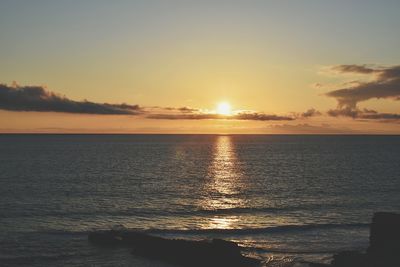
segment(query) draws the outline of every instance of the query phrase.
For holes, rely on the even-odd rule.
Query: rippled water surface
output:
[[[327,262],[331,253],[345,249],[364,249],[368,243],[368,224],[374,211],[400,211],[400,136],[332,136],[170,135],[0,135],[0,265],[11,266],[80,266],[88,264],[99,266],[159,266],[135,258],[124,250],[104,250],[90,246],[86,241],[87,231],[120,226],[144,230],[167,237],[200,238],[218,237],[236,241],[251,248],[249,253],[262,258],[308,259]]]

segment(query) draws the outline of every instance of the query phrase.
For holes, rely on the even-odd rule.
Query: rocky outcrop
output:
[[[400,214],[382,212],[374,213],[370,230],[370,244],[366,253],[355,252],[353,251],[342,252],[334,255],[333,260],[331,265],[335,267],[400,267]]]
[[[202,266],[217,267],[223,266],[236,267],[259,266],[261,262],[256,259],[243,256],[239,247],[236,243],[218,239],[214,239],[210,241],[195,241],[176,239],[167,239],[150,235],[140,232],[121,230],[112,230],[108,231],[93,232],[89,234],[89,241],[97,245],[114,247],[119,246],[131,247],[133,250],[133,254],[152,259],[160,260],[182,266],[189,266],[198,267]],[[333,256],[333,260],[330,265],[320,264],[309,264],[313,267],[400,267],[400,214],[380,212],[374,214],[370,230],[370,244],[366,252],[347,251],[339,253]]]
[[[331,266],[338,267],[372,267],[371,263],[368,258],[366,254],[364,253],[352,251],[344,251],[346,252],[341,252],[333,256],[333,260],[331,264]]]
[[[379,212],[374,214],[370,230],[370,245],[367,251],[367,255],[372,262],[373,266],[396,267],[400,267],[400,214],[388,213],[383,212]]]
[[[258,266],[260,261],[242,255],[240,248],[236,243],[219,239],[215,239],[208,241],[195,241],[176,239],[167,239],[146,234],[141,232],[127,231],[119,231],[111,230],[107,231],[93,232],[89,234],[89,241],[94,244],[104,246],[109,246],[114,247],[118,246],[131,247],[133,254],[151,259],[159,260],[183,266],[206,266],[215,267],[226,266],[237,267]]]

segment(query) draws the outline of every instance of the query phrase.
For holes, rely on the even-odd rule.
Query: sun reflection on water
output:
[[[237,223],[239,221],[239,217],[237,216],[226,216],[222,217],[214,217],[209,219],[205,228],[212,229],[227,229],[234,228],[234,227]]]
[[[243,198],[242,189],[242,174],[236,154],[234,145],[231,136],[218,136],[213,148],[213,160],[209,167],[208,174],[208,180],[205,188],[206,194],[201,203],[202,208],[208,210],[227,210],[243,206],[245,201]],[[239,220],[239,216],[225,215],[220,215],[208,218],[202,227],[205,228],[215,228],[220,229],[235,228]]]

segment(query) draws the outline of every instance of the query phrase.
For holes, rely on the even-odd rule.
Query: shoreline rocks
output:
[[[373,215],[372,223],[370,227],[370,245],[365,253],[354,251],[344,251],[333,256],[333,260],[330,266],[335,267],[400,267],[400,214],[384,212],[378,212]]]
[[[219,239],[215,239],[208,241],[194,241],[178,239],[168,239],[147,234],[140,232],[120,230],[122,231],[111,230],[109,231],[102,231],[89,233],[88,241],[96,245],[112,247],[132,247],[132,254],[151,259],[163,261],[181,266],[203,266],[218,267],[222,266],[243,267],[260,266],[260,261],[253,258],[242,256],[240,247],[236,243]]]
[[[114,247],[131,247],[133,254],[147,258],[163,261],[181,266],[188,266],[198,267],[203,266],[218,267],[222,266],[237,267],[243,267],[260,266],[261,261],[253,258],[242,256],[241,249],[236,243],[219,239],[206,240],[202,241],[195,241],[179,239],[168,239],[147,234],[142,232],[122,230],[110,230],[89,233],[88,240],[95,245]],[[366,252],[350,251],[345,251],[334,255],[331,264],[322,264],[310,263],[311,267],[400,267],[400,214],[384,212],[378,212],[373,215],[372,223],[370,227],[370,244]]]
[[[400,258],[399,260],[400,252],[400,214],[391,213],[383,212],[379,212],[374,214],[370,230],[370,245],[367,250],[367,255],[372,262],[373,266],[377,266],[400,267]]]

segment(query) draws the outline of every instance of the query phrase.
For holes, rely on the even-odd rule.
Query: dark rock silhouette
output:
[[[198,267],[202,266],[217,267],[223,266],[236,267],[259,266],[261,262],[256,259],[243,256],[240,248],[236,243],[219,239],[215,239],[208,241],[193,241],[177,239],[167,239],[146,234],[142,232],[129,231],[125,230],[111,230],[105,231],[93,232],[89,234],[89,241],[97,245],[114,247],[119,246],[131,247],[133,250],[133,254],[152,259],[160,260],[182,266],[189,266]],[[370,230],[370,244],[366,252],[350,251],[341,252],[333,256],[333,260],[331,265],[311,263],[310,266],[315,267],[400,267],[400,214],[381,212],[374,214]]]
[[[364,253],[359,252],[355,251],[344,251],[346,252],[341,252],[333,256],[333,260],[331,265],[335,267],[372,267],[366,254]]]
[[[93,232],[89,234],[89,241],[94,244],[104,246],[109,246],[114,247],[119,246],[130,247],[133,249],[132,253],[136,255],[151,259],[159,260],[183,266],[206,266],[215,267],[226,266],[237,267],[258,266],[260,261],[253,258],[243,256],[239,247],[236,243],[219,239],[214,239],[210,241],[193,241],[177,239],[168,239],[154,236],[139,232],[122,230],[122,231],[111,230],[107,231]]]
[[[374,214],[370,230],[370,244],[366,253],[352,251],[342,252],[333,256],[333,260],[331,266],[336,267],[400,267],[400,214],[381,212],[379,212]]]
[[[379,212],[374,214],[370,230],[370,245],[367,251],[367,255],[371,259],[373,266],[377,266],[400,267],[400,214],[388,213],[383,212]]]

